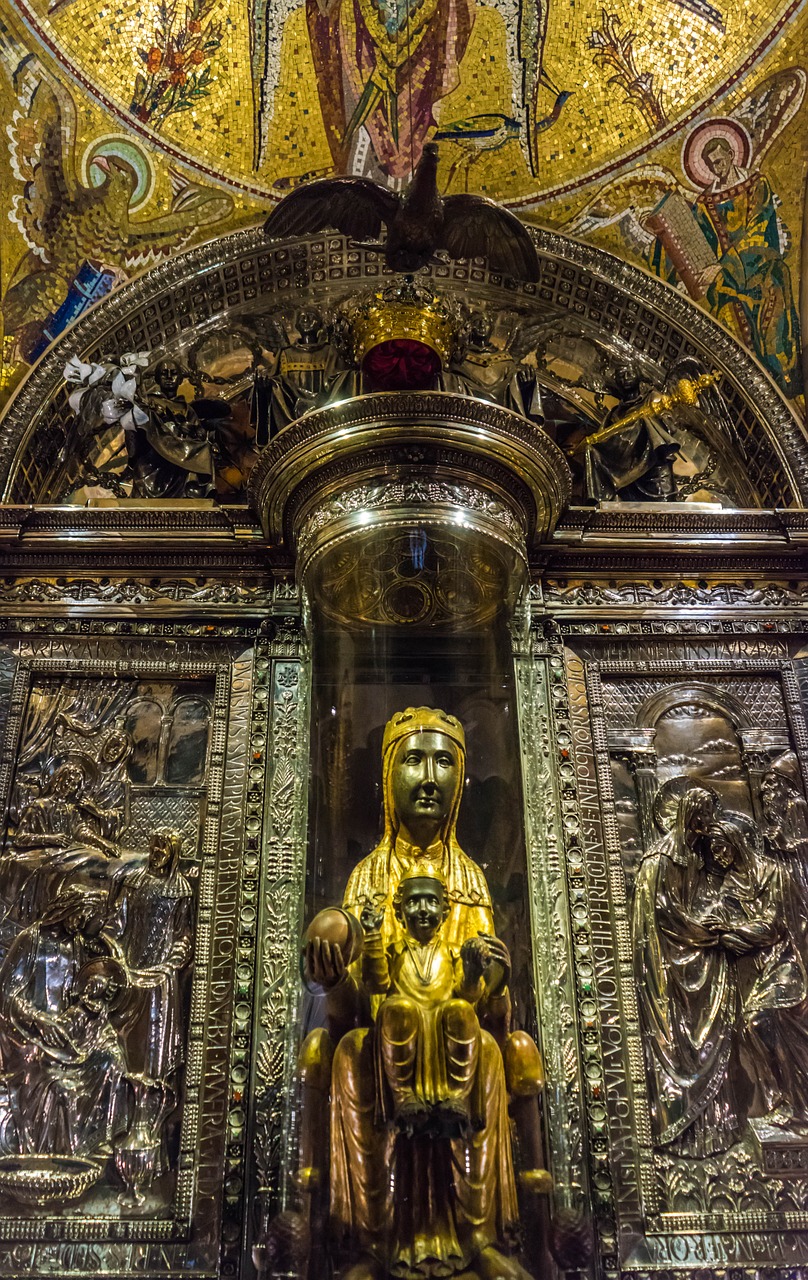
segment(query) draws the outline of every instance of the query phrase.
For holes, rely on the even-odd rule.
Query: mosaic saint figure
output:
[[[804,100],[808,78],[803,68],[789,65],[758,81],[727,117],[710,117],[695,126],[685,141],[680,162],[687,186],[676,172],[660,163],[635,165],[604,184],[561,228],[569,234],[586,237],[615,224],[631,255],[665,279],[681,286],[732,331],[756,356],[787,397],[801,393],[800,330],[788,257],[792,238],[779,210],[779,200],[763,170],[767,153],[786,128],[794,122]]]
[[[285,28],[281,60],[292,43],[299,49],[302,40],[309,48],[318,99],[333,172],[348,172],[351,150],[361,128],[367,131],[380,169],[391,178],[409,177],[435,121],[432,107],[459,85],[459,65],[467,47],[476,13],[475,0],[428,0],[420,5],[409,0],[383,6],[371,0],[306,0],[302,8],[291,15]]]
[[[449,156],[456,152],[468,165],[472,148],[474,158],[496,157],[504,171],[508,188],[529,186],[536,171],[536,136],[558,117],[546,117],[538,104],[541,93],[549,84],[541,65],[548,6],[541,0],[525,0],[520,6],[518,42],[498,8],[470,0],[398,0],[388,5],[369,0],[304,0],[296,6],[273,6],[266,0],[252,0],[254,76],[260,87],[257,103],[257,166],[268,169],[277,191],[329,174],[363,174],[399,182],[411,176],[438,124]]]
[[[20,182],[10,215],[26,244],[26,252],[11,272],[1,306],[5,335],[16,335],[19,356],[31,364],[57,336],[93,302],[108,293],[116,282],[157,261],[167,250],[180,251],[197,227],[222,221],[233,209],[232,197],[221,191],[198,191],[188,200],[187,189],[177,192],[170,209],[151,217],[133,216],[139,187],[154,179],[147,151],[132,140],[99,141],[83,175],[78,140],[82,137],[75,104],[65,85],[46,73],[38,59],[26,56],[12,72],[18,107],[7,105],[12,165]]]
[[[800,330],[789,268],[785,260],[775,194],[767,178],[750,162],[751,146],[749,135],[733,120],[712,120],[692,131],[683,155],[683,169],[692,182],[703,189],[692,205],[693,217],[713,258],[698,273],[697,280],[709,310],[748,346],[786,394],[794,396],[802,390],[800,368]],[[661,239],[654,241],[649,263],[656,273],[674,281],[680,277]]]

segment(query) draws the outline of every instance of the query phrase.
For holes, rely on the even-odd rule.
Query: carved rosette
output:
[[[561,450],[520,415],[495,405],[454,394],[405,392],[364,396],[309,413],[283,431],[259,457],[250,481],[250,500],[272,545],[294,555],[298,577],[310,596],[328,615],[346,623],[422,626],[478,623],[513,607],[527,580],[527,549],[549,536],[570,496],[570,474]]]

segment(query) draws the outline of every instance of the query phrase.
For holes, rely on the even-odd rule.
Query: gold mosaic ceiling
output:
[[[439,132],[457,132],[445,142],[445,170],[454,168],[453,185],[463,181],[468,167],[473,185],[498,199],[523,201],[562,194],[614,171],[615,165],[647,150],[649,142],[680,133],[688,120],[732,90],[755,59],[786,44],[798,5],[792,0],[773,0],[718,8],[709,0],[651,0],[602,8],[601,0],[524,0],[536,10],[529,18],[544,47],[534,66],[519,57],[528,25],[515,0],[494,4],[446,2],[446,21],[467,27],[462,37],[426,51],[441,58],[413,66],[414,85],[399,73],[398,114],[406,118],[411,90],[432,110]],[[56,0],[3,0],[28,26],[36,42],[49,49],[74,86],[88,86],[120,130],[191,164],[201,178],[219,176],[246,194],[265,198],[291,178],[334,170],[328,137],[331,86],[322,83],[307,9],[326,10],[327,0],[311,5],[290,0],[199,0],[167,6],[153,0]],[[458,124],[481,116],[500,117],[507,139],[476,137],[464,142]],[[414,26],[431,23],[441,21],[441,0],[409,1]],[[406,21],[403,0],[379,7],[356,0],[351,35],[364,8]],[[531,173],[527,113],[530,95],[536,94],[535,175]],[[406,139],[400,138],[403,168],[410,169]],[[344,73],[350,59],[339,57],[335,68]],[[155,89],[166,79],[169,86],[155,98]],[[382,41],[368,22],[370,38]]]
[[[731,145],[735,179],[760,172],[768,183],[761,200],[778,262],[777,333],[765,341],[790,348],[778,363],[738,312],[703,295],[699,299],[753,348],[787,395],[797,396],[799,257],[806,150],[804,121],[808,31],[803,0],[640,0],[635,4],[592,0],[100,0],[0,0],[0,93],[9,129],[2,164],[3,379],[7,388],[87,303],[163,255],[258,219],[270,201],[304,179],[337,171],[363,172],[391,183],[404,182],[427,137],[440,141],[443,189],[480,191],[674,280],[645,219],[670,192],[694,205],[714,178],[704,162],[704,146],[721,136]]]

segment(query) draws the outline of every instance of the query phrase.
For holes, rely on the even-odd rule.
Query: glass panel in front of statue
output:
[[[126,1218],[171,1214],[184,1113],[184,1074],[195,929],[196,869],[204,807],[204,779],[211,682],[33,676],[23,717],[0,869],[0,1206],[6,1216],[34,1214]],[[194,770],[173,778],[166,749],[182,698],[199,712],[193,747]]]
[[[309,849],[302,972],[306,987],[299,1036],[300,1092],[292,1198],[299,1216],[297,1275],[324,1275],[328,1266],[356,1277],[528,1277],[542,1274],[542,1216],[546,1186],[540,1124],[541,1065],[536,1027],[513,673],[505,625],[410,636],[405,628],[380,627],[356,633],[319,619],[315,632]]]
[[[648,1075],[637,1104],[647,1111],[662,1211],[707,1215],[803,1209],[808,1190],[808,980],[806,973],[808,812],[802,775],[790,733],[783,688],[778,675],[738,675],[676,681],[662,675],[604,679],[604,699],[625,880],[638,1015]]]

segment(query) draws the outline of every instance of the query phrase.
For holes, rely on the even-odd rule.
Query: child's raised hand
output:
[[[468,938],[461,948],[461,959],[466,980],[470,983],[476,983],[484,974],[489,962],[489,951],[487,943],[481,936]]]
[[[363,908],[360,917],[360,922],[363,928],[367,932],[374,933],[380,931],[384,918],[384,904],[380,905],[372,901],[367,901]]]

